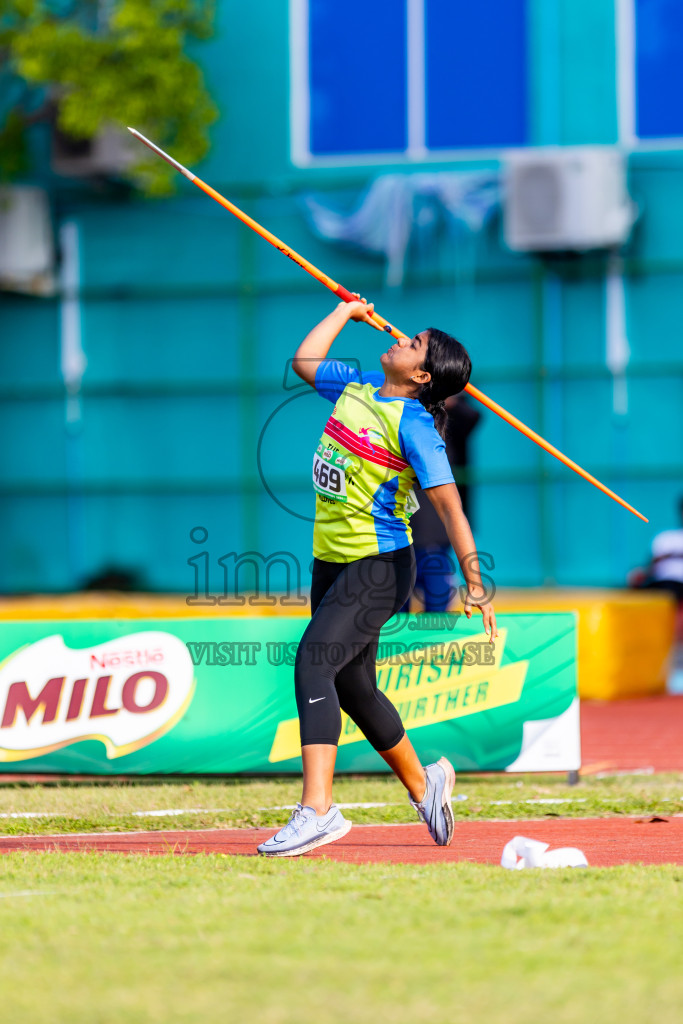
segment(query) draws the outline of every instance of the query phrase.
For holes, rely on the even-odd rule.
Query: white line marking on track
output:
[[[0,813],[0,818],[7,819],[21,819],[46,817],[67,816],[56,812],[8,812],[4,813]]]
[[[47,895],[60,894],[56,889],[52,891],[20,891],[8,893],[4,893],[0,892],[0,899],[4,898],[23,897],[45,896]]]
[[[402,806],[398,803],[374,802],[358,802],[354,803],[337,803],[336,806],[341,809],[376,808]],[[297,805],[280,805],[259,808],[257,809],[263,811],[274,810],[294,810]]]
[[[233,813],[235,809],[231,808],[184,808],[182,809],[172,809],[129,811],[112,812],[110,816],[119,817],[128,814],[135,817],[152,817],[179,816],[185,814],[202,814]],[[68,818],[82,817],[82,814],[78,815],[73,813],[62,811],[54,811],[50,812],[8,812],[0,813],[0,819],[21,819],[61,817]]]
[[[224,831],[213,827],[198,829],[190,829],[182,831],[140,829],[120,832],[111,831],[99,832],[87,832],[75,833],[71,832],[26,834],[16,835],[0,833],[0,850],[5,840],[13,840],[20,842],[24,840],[33,840],[42,841],[79,839],[93,837],[100,837],[119,838],[140,835],[152,837],[163,837],[171,834],[175,836],[190,835],[198,833]],[[175,838],[173,842],[183,841]]]
[[[531,798],[520,800],[504,800],[488,801],[489,806],[499,806],[517,804],[542,805],[567,804],[587,802],[587,798]]]
[[[202,814],[233,813],[235,809],[231,808],[186,808],[182,809],[148,810],[130,812],[132,816],[141,817],[150,817],[179,816],[185,814]]]

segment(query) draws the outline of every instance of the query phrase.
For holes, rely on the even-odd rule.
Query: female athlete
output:
[[[445,429],[444,399],[463,390],[472,368],[467,351],[450,335],[432,328],[396,342],[380,358],[383,373],[364,373],[326,357],[333,342],[348,321],[368,321],[374,308],[356,295],[356,302],[342,303],[307,335],[292,360],[295,373],[335,405],[314,455],[313,483],[316,494],[313,573],[311,593],[312,617],[297,649],[295,684],[302,747],[303,793],[287,825],[257,849],[266,856],[297,856],[344,836],[352,826],[332,802],[332,783],[343,709],[406,787],[411,801],[437,845],[449,845],[454,831],[451,796],[456,774],[445,756],[423,769],[395,707],[376,685],[375,665],[380,629],[402,607],[414,584],[416,570],[408,517],[416,506],[413,486],[417,482],[442,518],[468,587],[463,609],[469,619],[473,607],[480,607],[490,642],[497,636],[495,613],[482,587],[474,541],[457,492],[440,431]]]

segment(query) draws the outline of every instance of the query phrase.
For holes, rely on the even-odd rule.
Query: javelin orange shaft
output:
[[[131,133],[208,195],[281,252],[300,266],[344,301],[349,302],[354,300],[354,295],[316,267],[249,216],[135,129],[128,128]],[[465,391],[598,489],[645,522],[650,521],[632,506],[514,416],[470,383],[465,386]],[[395,338],[408,337],[404,333],[394,327],[378,314],[372,313],[373,326],[380,330],[385,331]]]

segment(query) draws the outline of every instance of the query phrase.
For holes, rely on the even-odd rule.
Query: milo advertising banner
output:
[[[0,625],[0,772],[112,774],[179,773],[284,773],[300,771],[300,748],[293,680],[295,650],[307,620],[299,618],[234,618],[203,620],[185,618],[147,621],[8,622]],[[377,661],[378,685],[395,705],[424,763],[446,754],[458,771],[570,771],[580,767],[579,722],[576,669],[576,626],[573,614],[501,615],[498,640],[491,646],[482,631],[481,620],[455,616],[396,616],[382,635]],[[386,771],[386,766],[351,720],[343,716],[338,761],[340,772]],[[315,653],[321,662],[343,657],[338,644],[330,643]]]

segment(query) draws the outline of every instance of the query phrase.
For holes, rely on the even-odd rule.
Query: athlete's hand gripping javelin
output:
[[[357,322],[367,322],[373,324],[372,317],[374,310],[374,303],[368,303],[366,299],[361,297],[358,293],[352,293],[356,301],[349,303],[343,303],[339,305],[344,305],[350,310],[349,317]]]

